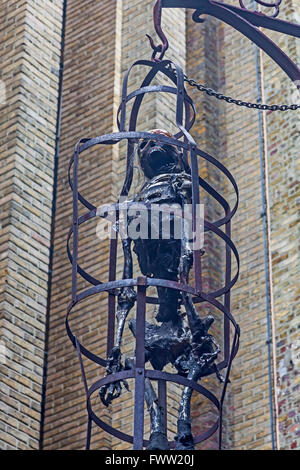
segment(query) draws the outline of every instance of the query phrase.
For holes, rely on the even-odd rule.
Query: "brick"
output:
[[[1,267],[0,290],[1,319],[0,336],[6,346],[8,356],[0,381],[6,389],[5,403],[10,404],[2,418],[6,425],[6,432],[1,445],[3,449],[37,449],[39,445],[40,404],[42,397],[42,388],[36,384],[42,380],[43,369],[44,339],[47,292],[53,175],[53,166],[55,147],[58,89],[58,77],[51,72],[53,67],[59,68],[62,10],[60,1],[49,2],[28,0],[22,2],[11,0],[4,5],[1,12],[2,17],[0,34],[2,38],[0,53],[2,67],[0,79],[6,84],[6,106],[0,105],[1,141],[0,208],[1,214],[0,259],[5,261]],[[43,15],[37,18],[37,7],[43,9]],[[34,307],[30,300],[38,300]],[[30,421],[36,419],[35,424]]]

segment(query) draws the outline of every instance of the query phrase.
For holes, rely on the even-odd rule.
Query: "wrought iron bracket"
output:
[[[193,16],[194,21],[199,22],[205,21],[200,16],[204,14],[214,17],[228,24],[252,41],[267,54],[271,57],[296,85],[300,90],[300,69],[272,40],[259,29],[259,27],[300,38],[300,25],[281,20],[255,11],[250,11],[245,8],[240,8],[213,0],[162,0],[162,8],[188,8],[195,9]]]

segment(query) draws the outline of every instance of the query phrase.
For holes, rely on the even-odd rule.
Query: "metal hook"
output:
[[[153,14],[154,24],[155,30],[162,42],[162,44],[155,46],[154,42],[151,36],[147,34],[151,46],[153,50],[152,59],[153,61],[158,62],[162,60],[167,49],[168,49],[169,45],[168,41],[163,31],[161,26],[162,10],[162,0],[157,0],[157,1],[154,7]],[[160,56],[156,59],[156,54],[160,51]]]

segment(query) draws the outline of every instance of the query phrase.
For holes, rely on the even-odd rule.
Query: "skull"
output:
[[[161,174],[178,173],[184,171],[184,167],[182,157],[182,153],[178,150],[177,146],[149,139],[140,142],[138,148],[138,154],[141,167],[144,174],[148,179],[150,179]],[[148,131],[154,134],[160,134],[172,138],[173,136],[166,131],[158,129]]]

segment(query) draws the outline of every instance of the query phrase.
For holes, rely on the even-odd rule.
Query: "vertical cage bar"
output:
[[[75,301],[77,293],[77,274],[78,252],[78,165],[79,147],[79,143],[76,147],[74,155],[73,174],[73,252],[72,275],[72,300]]]
[[[108,310],[107,333],[107,358],[112,350],[114,344],[115,322],[115,294],[109,291],[108,300]],[[117,237],[117,232],[113,233],[113,228],[111,228],[110,252],[109,271],[109,281],[114,281],[116,278],[116,269],[117,247],[118,240]]]
[[[196,149],[194,146],[191,146],[191,162],[192,184],[192,224],[193,236],[195,237],[198,229],[197,224],[197,215],[200,203],[199,181],[198,164]],[[194,260],[195,290],[200,294],[202,290],[202,277],[201,254],[201,250],[198,248],[194,249],[193,248]]]
[[[135,382],[135,395],[134,418],[134,433],[133,450],[143,450],[144,419],[144,391],[145,385],[144,381],[145,369],[145,325],[146,303],[146,277],[139,277],[137,280],[137,303],[136,334],[136,359]]]
[[[230,353],[230,320],[224,315],[224,361],[228,364]],[[231,277],[231,250],[227,243],[226,245],[226,261],[225,270],[226,268],[225,275],[225,284],[229,284]],[[224,305],[227,310],[230,311],[230,290],[224,295]],[[230,239],[231,235],[231,222],[229,221],[226,225],[225,233]]]
[[[86,445],[85,450],[90,450],[91,433],[92,429],[92,421],[90,417],[90,416],[88,417],[87,426],[86,441]]]
[[[158,399],[159,405],[162,411],[163,422],[164,432],[167,433],[167,396],[166,381],[162,380],[158,380]]]

